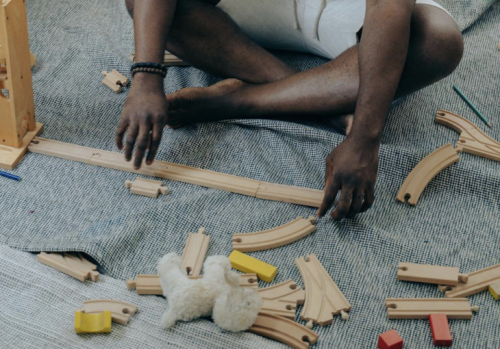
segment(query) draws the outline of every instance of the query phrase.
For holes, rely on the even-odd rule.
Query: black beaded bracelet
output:
[[[161,75],[165,78],[167,74],[167,67],[162,64],[156,63],[146,62],[142,62],[140,63],[134,63],[131,67],[130,72],[131,70],[131,74],[133,77],[136,73],[141,72],[149,73]]]

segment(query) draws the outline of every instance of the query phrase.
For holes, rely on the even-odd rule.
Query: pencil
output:
[[[455,91],[467,104],[481,119],[487,126],[491,128],[492,127],[488,120],[480,113],[477,109],[468,99],[460,90],[456,85],[453,85],[453,88]]]
[[[0,171],[0,176],[4,176],[3,177],[18,181],[22,180],[21,179],[20,177],[6,172]]]

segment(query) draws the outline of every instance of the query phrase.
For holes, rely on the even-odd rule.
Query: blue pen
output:
[[[21,179],[20,177],[6,172],[0,171],[0,176],[2,176],[13,180],[20,181]]]

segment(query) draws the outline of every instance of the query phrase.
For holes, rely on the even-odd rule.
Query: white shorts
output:
[[[366,9],[366,0],[221,0],[218,7],[228,14],[239,26],[243,32],[260,45],[270,49],[278,49],[312,53],[326,58],[333,59],[349,48],[358,43],[357,34],[362,27],[364,22]],[[432,0],[417,0],[416,4],[428,4],[442,9],[447,12],[444,8]]]

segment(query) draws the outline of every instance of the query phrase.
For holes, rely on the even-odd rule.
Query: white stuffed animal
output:
[[[170,253],[159,259],[158,270],[164,296],[168,299],[169,308],[164,314],[161,321],[162,328],[171,328],[178,320],[189,321],[202,317],[212,316],[214,323],[223,329],[234,332],[247,330],[254,323],[262,305],[262,299],[254,289],[239,287],[239,275],[232,271],[229,259],[223,256],[214,256],[208,257],[204,264],[204,274],[202,278],[192,280],[188,278],[186,270],[182,266],[182,258],[174,253]]]

